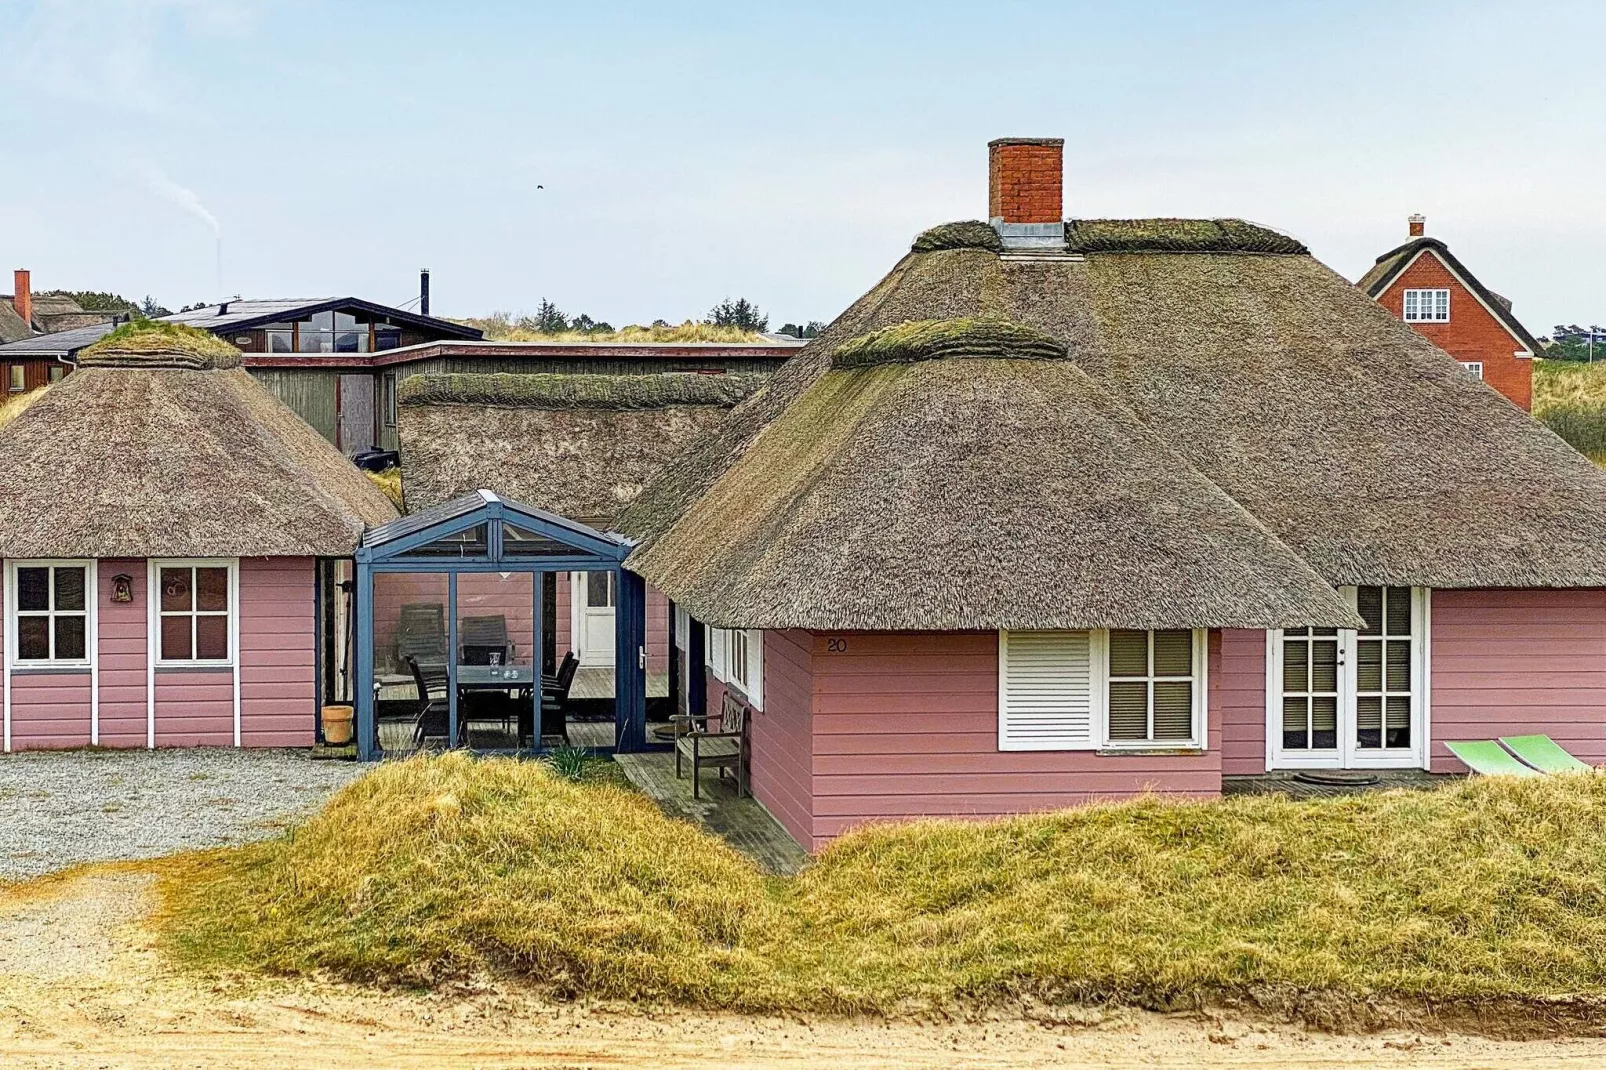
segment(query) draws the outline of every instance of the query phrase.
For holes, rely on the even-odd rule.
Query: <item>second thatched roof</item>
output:
[[[340,556],[352,553],[365,527],[386,522],[397,514],[383,494],[328,442],[237,365],[238,351],[215,339],[130,331],[111,336],[83,356],[81,366],[0,430],[0,557]]]
[[[429,508],[482,487],[510,499],[590,524],[607,526],[669,459],[694,446],[731,408],[758,388],[763,376],[666,373],[646,375],[542,374],[472,374],[417,376],[405,380],[398,392],[404,494],[409,512]]]

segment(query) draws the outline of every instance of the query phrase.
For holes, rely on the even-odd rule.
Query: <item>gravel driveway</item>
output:
[[[30,877],[84,862],[142,858],[266,837],[313,808],[368,768],[353,762],[314,761],[303,751],[214,749],[102,752],[37,752],[0,755],[0,881]]]

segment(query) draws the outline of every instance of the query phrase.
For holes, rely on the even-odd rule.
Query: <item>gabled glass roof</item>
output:
[[[631,544],[621,536],[602,532],[550,512],[504,499],[488,490],[483,489],[366,531],[357,552],[360,559],[371,561],[400,557],[457,557],[481,560],[543,556],[586,558],[614,567],[625,558]],[[452,545],[451,553],[434,553],[430,548],[448,540]]]

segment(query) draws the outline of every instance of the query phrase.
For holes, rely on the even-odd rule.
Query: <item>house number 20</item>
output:
[[[846,652],[848,648],[848,643],[846,638],[834,637],[828,637],[827,644],[827,651],[831,653],[837,653]]]

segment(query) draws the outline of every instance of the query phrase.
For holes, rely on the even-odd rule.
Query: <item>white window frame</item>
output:
[[[239,595],[239,559],[233,558],[153,559],[148,560],[148,632],[152,665],[155,670],[186,669],[231,669],[237,664],[239,649],[240,600]],[[161,609],[160,571],[164,568],[226,568],[228,572],[228,591],[229,605],[227,610],[229,655],[226,659],[164,659],[161,650],[161,622],[164,615],[192,617],[192,652],[195,648],[193,620],[200,616],[225,615],[214,611],[189,611],[164,614]]]
[[[1209,735],[1208,629],[1191,629],[1193,661],[1193,734],[1190,740],[1110,740],[1108,728],[1109,672],[1109,629],[1077,629],[1087,633],[1089,642],[1090,733],[1085,742],[1050,744],[1009,739],[1006,732],[1008,713],[1006,680],[1008,669],[1008,630],[998,632],[999,665],[998,686],[998,749],[1002,752],[1055,752],[1090,751],[1115,754],[1145,752],[1196,752],[1207,750]],[[1153,676],[1122,678],[1129,680],[1152,680]],[[1150,639],[1150,657],[1152,670],[1152,643]]]
[[[1418,731],[1413,733],[1412,747],[1386,751],[1361,752],[1353,740],[1357,691],[1352,674],[1357,663],[1358,634],[1353,630],[1339,630],[1338,730],[1337,747],[1330,750],[1282,750],[1283,632],[1277,629],[1266,632],[1266,723],[1265,746],[1267,770],[1315,768],[1367,769],[1408,768],[1431,768],[1431,665],[1431,630],[1432,589],[1412,587],[1412,648],[1411,683]],[[1353,609],[1357,603],[1357,588],[1341,587],[1339,593]]]
[[[1434,288],[1409,288],[1404,290],[1402,296],[1402,318],[1409,323],[1445,323],[1451,320],[1451,297],[1449,288],[1438,287]]]
[[[751,706],[759,710],[763,710],[763,655],[764,633],[761,629],[734,630],[705,627],[705,664],[718,681],[741,692]],[[736,664],[737,659],[741,661],[740,668]]]
[[[83,670],[93,668],[97,643],[97,562],[92,559],[15,559],[6,561],[5,598],[6,655],[12,670]],[[54,597],[54,568],[83,568],[85,573],[85,657],[76,659],[21,659],[19,651],[19,609],[17,595],[17,573],[20,568],[48,568],[52,570],[49,582],[52,601]],[[52,609],[46,613],[28,612],[27,616],[47,616],[50,621],[50,641],[53,654],[55,641],[54,618],[59,615],[78,615],[77,610],[61,614]]]
[[[1104,723],[1102,727],[1102,747],[1111,750],[1203,750],[1207,740],[1208,692],[1208,631],[1204,629],[1191,629],[1193,673],[1191,677],[1155,676],[1153,662],[1153,632],[1160,630],[1181,630],[1177,629],[1134,629],[1148,632],[1148,675],[1140,677],[1113,677],[1109,671],[1108,632],[1105,633],[1104,652],[1102,710]],[[1114,740],[1109,737],[1108,722],[1108,697],[1110,684],[1116,681],[1149,683],[1149,727],[1151,738],[1142,740]],[[1152,738],[1153,724],[1153,682],[1192,682],[1193,732],[1189,740],[1157,740]]]
[[[1484,381],[1484,363],[1481,361],[1461,361],[1462,366],[1479,381]]]

